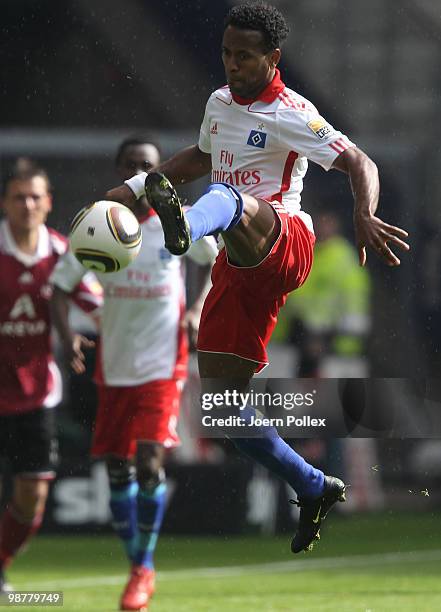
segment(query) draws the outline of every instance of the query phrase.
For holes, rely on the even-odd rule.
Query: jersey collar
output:
[[[280,92],[281,92],[285,89],[285,85],[281,79],[280,75],[280,71],[276,67],[274,78],[256,98],[244,98],[240,96],[236,95],[231,92],[232,97],[235,102],[240,105],[248,105],[252,103],[257,101],[261,101],[268,104],[274,102]]]
[[[7,219],[3,219],[1,223],[1,229],[3,232],[4,252],[12,256],[26,267],[32,267],[41,260],[50,256],[51,252],[50,236],[47,228],[44,224],[40,225],[36,252],[32,255],[25,253],[19,249],[15,241]]]

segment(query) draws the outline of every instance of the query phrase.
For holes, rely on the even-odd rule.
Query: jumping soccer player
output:
[[[52,353],[49,302],[52,290],[50,276],[59,258],[67,249],[67,239],[44,225],[52,206],[51,188],[47,173],[29,160],[23,158],[18,160],[5,177],[2,186],[2,208],[5,217],[0,223],[0,458],[9,460],[13,478],[13,492],[6,508],[0,516],[0,594],[10,589],[3,572],[16,555],[41,525],[50,483],[55,476],[55,466],[57,458],[57,443],[55,435],[54,408],[61,400],[61,377]],[[95,310],[102,296],[96,292],[88,277],[79,286],[73,285],[73,297],[84,311]],[[87,341],[78,335],[76,342],[80,344]]]
[[[200,132],[199,143],[180,152],[150,173],[131,178],[122,186],[110,191],[107,196],[133,206],[133,199],[146,195],[162,222],[166,247],[175,254],[181,254],[202,237],[219,231],[225,246],[219,253],[212,274],[213,285],[204,305],[198,339],[198,360],[203,389],[210,379],[223,378],[248,380],[268,363],[266,347],[288,293],[305,282],[312,265],[314,240],[311,217],[300,208],[301,193],[309,159],[327,169],[336,168],[349,176],[355,202],[354,221],[360,264],[366,265],[366,247],[372,247],[388,265],[395,266],[400,263],[388,243],[407,250],[406,231],[385,223],[375,215],[379,193],[379,180],[376,165],[343,134],[332,127],[309,101],[284,85],[277,67],[281,56],[280,48],[289,31],[282,14],[272,6],[261,3],[248,3],[233,7],[226,17],[222,46],[222,57],[228,84],[214,92],[209,98]],[[273,427],[260,427],[260,437],[232,439],[235,445],[288,483],[296,490],[301,511],[298,528],[291,545],[293,553],[309,549],[318,536],[322,520],[336,501],[344,499],[345,484],[337,478],[327,476],[309,464],[284,442]],[[213,184],[188,212],[183,212],[172,185],[194,180],[211,172]]]
[[[153,557],[166,506],[166,484],[163,466],[166,450],[180,444],[176,430],[182,388],[186,375],[188,357],[186,328],[199,319],[202,303],[197,302],[185,313],[185,290],[182,275],[182,261],[163,248],[163,233],[158,217],[142,197],[136,204],[135,213],[141,225],[143,237],[141,250],[135,261],[127,268],[115,273],[97,275],[104,289],[104,302],[101,320],[99,356],[96,377],[98,388],[98,409],[92,451],[92,456],[105,458],[110,482],[110,506],[115,531],[122,540],[131,566],[130,577],[121,598],[121,610],[144,610],[155,590],[155,575]],[[76,348],[73,331],[69,328],[67,295],[86,271],[70,253],[58,265],[53,275],[54,288],[53,311],[54,322],[62,339],[67,362],[78,372],[84,371],[83,354]],[[126,139],[120,146],[116,158],[116,169],[122,180],[159,163],[159,150],[146,136]],[[214,238],[206,238],[189,250],[188,255],[200,265],[212,264],[217,252]]]

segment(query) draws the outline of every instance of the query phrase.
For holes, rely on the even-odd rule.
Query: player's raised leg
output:
[[[239,266],[254,266],[264,259],[271,249],[280,231],[280,222],[272,207],[267,202],[239,192],[232,186],[221,183],[212,183],[204,195],[196,201],[190,209],[184,212],[178,196],[170,181],[160,173],[154,172],[147,175],[145,183],[146,196],[160,218],[163,228],[166,248],[174,254],[180,255],[187,251],[191,243],[208,235],[222,233],[231,260]]]

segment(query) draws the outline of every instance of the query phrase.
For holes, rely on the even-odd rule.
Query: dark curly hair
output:
[[[161,155],[161,150],[159,145],[154,138],[153,138],[148,134],[140,134],[129,137],[122,141],[118,148],[115,158],[115,166],[118,167],[119,166],[126,151],[129,147],[141,145],[150,144],[154,146],[158,151]]]
[[[224,23],[224,28],[230,25],[236,28],[254,30],[261,32],[264,38],[264,52],[266,53],[276,48],[279,48],[287,37],[289,32],[289,28],[285,19],[278,9],[271,5],[261,2],[249,2],[232,7],[226,17]]]

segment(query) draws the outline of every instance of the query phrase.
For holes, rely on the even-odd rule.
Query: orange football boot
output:
[[[139,565],[132,566],[130,577],[121,598],[120,610],[131,611],[136,611],[147,610],[149,602],[155,591],[155,571]]]

